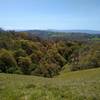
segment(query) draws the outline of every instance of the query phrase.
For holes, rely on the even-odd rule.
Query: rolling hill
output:
[[[100,100],[100,68],[96,69],[91,69],[82,71],[78,71],[74,72],[63,73],[60,75],[54,78],[46,78],[34,76],[19,75],[13,74],[5,74],[1,73],[0,76],[0,100]]]
[[[26,32],[39,37],[42,38],[49,39],[47,38],[52,38],[61,37],[59,38],[63,37],[61,38],[74,39],[82,39],[82,40],[86,39],[90,39],[96,37],[96,38],[100,38],[100,31],[85,30],[24,30],[19,32]]]

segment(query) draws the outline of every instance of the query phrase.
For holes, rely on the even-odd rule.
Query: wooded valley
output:
[[[60,33],[55,32],[55,36],[52,36],[52,32],[50,33],[49,31],[49,38],[48,36],[44,38],[42,37],[36,36],[36,34],[33,34],[29,32],[24,32],[8,31],[0,30],[0,72],[5,73],[25,74],[28,75],[34,75],[46,77],[52,77],[56,75],[59,75],[60,72],[65,69],[65,65],[66,66],[66,70],[71,71],[83,70],[85,69],[96,68],[100,67],[100,35],[92,35],[87,34],[81,35],[81,39],[79,35],[80,34],[77,35],[76,33],[71,34],[71,33],[64,33],[64,35],[63,36],[59,36]],[[68,38],[68,34],[70,34],[69,36]],[[76,37],[78,37],[80,38],[76,38]],[[69,38],[74,38],[72,39]]]

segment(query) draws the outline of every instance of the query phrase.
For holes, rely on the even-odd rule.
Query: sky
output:
[[[77,29],[81,30],[85,29],[92,30],[100,30],[100,0],[0,0],[0,27],[4,29],[42,29],[49,29],[68,30]]]

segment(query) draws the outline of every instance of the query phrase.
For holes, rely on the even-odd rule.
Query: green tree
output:
[[[0,50],[0,69],[2,72],[13,73],[15,72],[17,68],[17,64],[15,58],[13,56],[12,52],[4,49]]]
[[[15,58],[17,58],[21,56],[22,57],[23,57],[27,56],[26,51],[22,49],[19,49],[15,51],[14,54]]]
[[[21,70],[23,73],[24,74],[30,74],[31,72],[31,68],[32,62],[30,58],[28,57],[19,57],[18,62],[19,67],[20,65]]]

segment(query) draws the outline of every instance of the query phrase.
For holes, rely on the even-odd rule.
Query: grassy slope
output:
[[[62,73],[58,76],[54,78],[44,78],[33,76],[18,75],[4,74],[0,74],[0,100],[100,100],[100,68],[96,69],[93,69],[81,71],[74,72]]]
[[[90,69],[77,71],[69,72],[66,70],[65,70],[59,74],[61,75],[57,76],[60,78],[72,79],[70,78],[75,79],[82,79],[80,78],[87,80],[85,79],[90,79],[94,78],[95,79],[100,77],[98,77],[100,73],[100,68],[93,68],[95,69]]]

